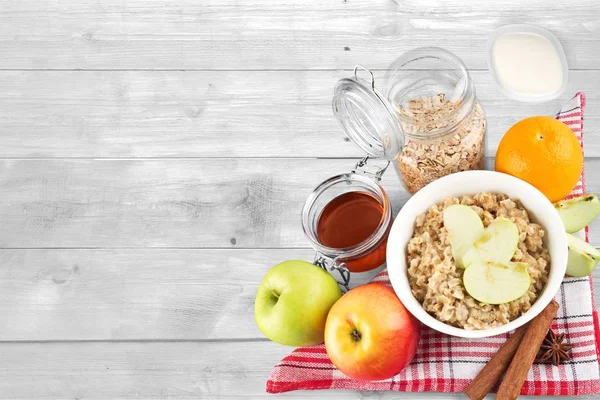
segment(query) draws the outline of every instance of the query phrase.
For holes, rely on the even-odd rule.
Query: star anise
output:
[[[564,337],[564,333],[556,335],[550,328],[539,350],[543,352],[539,360],[543,362],[551,361],[553,365],[557,366],[565,361],[570,360],[570,356],[566,353],[574,346],[568,343],[563,343]]]

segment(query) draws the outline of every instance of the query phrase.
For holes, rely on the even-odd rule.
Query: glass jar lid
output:
[[[334,114],[340,123],[347,137],[351,140],[370,156],[389,160],[394,158],[404,145],[404,137],[398,120],[386,101],[376,90],[373,73],[360,65],[354,68],[354,78],[345,78],[340,80],[335,87],[332,105]],[[360,68],[370,74],[370,82],[357,77],[357,73]]]

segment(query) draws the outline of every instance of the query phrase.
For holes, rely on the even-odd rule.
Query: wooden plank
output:
[[[308,247],[300,223],[300,212],[307,197],[320,182],[334,175],[352,170],[356,160],[304,159],[234,159],[106,160],[0,160],[0,248],[66,247],[71,248],[124,247],[262,248]],[[388,171],[382,181],[396,213],[409,196],[402,188],[394,171]],[[592,192],[600,192],[600,159],[587,159],[587,189]],[[600,239],[600,227],[596,224],[592,229],[594,244]]]
[[[332,174],[347,171],[353,167],[355,160],[252,159],[181,159],[173,160],[3,160],[0,166],[0,247],[306,247],[299,221],[302,204],[315,185]]]
[[[259,282],[271,266],[288,259],[312,260],[315,253],[307,249],[233,250],[193,250],[141,249],[137,250],[0,250],[0,265],[6,266],[0,272],[0,320],[4,321],[4,328],[0,332],[0,340],[76,340],[237,339],[262,338],[261,334],[255,324],[253,313],[254,298]],[[376,273],[372,272],[355,277],[353,284],[367,283]]]
[[[83,250],[0,250],[0,319],[3,327],[0,331],[0,341],[113,340],[214,340],[259,339],[263,337],[254,321],[254,299],[258,285],[269,268],[282,261],[292,259],[312,260],[314,252],[308,249],[291,249],[245,250],[237,249],[201,250],[185,249]],[[364,273],[352,276],[352,286],[368,282],[379,271]],[[600,304],[600,267],[594,273],[596,304]]]
[[[270,369],[292,349],[267,342],[251,343],[176,343],[45,343],[0,344],[0,392],[3,398],[20,399],[110,399],[133,398],[156,399],[249,399],[266,398],[265,385]],[[416,399],[415,393],[335,391],[291,392],[277,397],[295,399],[361,399],[372,396],[382,400],[401,399]],[[457,399],[464,398],[464,394],[432,393],[418,393],[419,398],[435,400]],[[579,399],[597,399],[597,396],[583,396]]]
[[[347,71],[216,71],[201,72],[161,71],[70,71],[0,71],[0,131],[2,135],[1,157],[361,157],[361,150],[346,138],[331,112],[331,99],[336,81],[352,74]],[[499,91],[487,71],[472,71],[481,103],[488,117],[487,152],[494,156],[498,142],[506,130],[519,119],[529,116],[554,114],[565,100],[583,88],[587,88],[586,132],[600,131],[600,71],[572,71],[569,88],[560,100],[544,104],[528,105],[507,99]],[[600,157],[600,142],[592,138],[586,142],[586,156]],[[376,72],[377,82],[384,88],[383,72]]]
[[[457,0],[424,3],[416,0],[397,4],[388,0],[360,0],[328,2],[312,1],[243,2],[214,0],[199,2],[192,0],[123,2],[119,0],[42,2],[29,0],[5,2],[0,6],[0,69],[329,69],[347,69],[368,59],[371,67],[386,68],[395,57],[413,47],[429,45],[440,46],[455,52],[472,68],[487,68],[485,57],[486,39],[495,28],[507,23],[534,23],[551,29],[563,44],[572,69],[598,69],[598,30],[600,15],[599,3],[582,0],[567,2],[559,0],[531,2],[525,11],[520,1],[478,3],[476,7]]]

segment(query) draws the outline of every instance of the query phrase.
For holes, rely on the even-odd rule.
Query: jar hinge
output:
[[[336,280],[337,283],[342,287],[342,291],[345,292],[349,291],[350,273],[345,263],[342,262],[338,263],[337,259],[332,260],[321,255],[317,254],[313,263],[326,271],[330,273],[335,270],[341,277],[343,281]]]
[[[370,165],[366,169],[369,158],[369,155],[357,162],[357,163],[351,173],[359,173],[368,176],[377,181],[380,181],[383,175],[389,166],[391,162],[388,160],[385,166],[381,167]]]
[[[368,72],[370,75],[370,81],[371,89],[374,90],[375,88],[375,83],[374,76],[373,72],[369,69],[365,67],[360,65],[356,65],[354,69],[354,77],[355,81],[358,81],[358,71],[361,70]]]

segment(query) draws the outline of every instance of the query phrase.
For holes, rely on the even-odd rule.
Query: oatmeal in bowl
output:
[[[468,171],[447,176],[428,185],[410,199],[397,216],[388,238],[387,261],[390,280],[401,301],[422,323],[447,334],[464,337],[488,337],[511,331],[531,320],[551,301],[559,287],[566,269],[567,255],[566,235],[561,220],[552,204],[534,187],[512,176],[492,171]]]
[[[474,195],[450,196],[438,204],[433,205],[415,219],[414,232],[407,246],[407,273],[412,293],[425,310],[441,321],[467,330],[492,328],[503,325],[515,319],[530,309],[547,283],[550,266],[550,254],[543,240],[545,232],[539,224],[530,221],[528,213],[517,199],[511,199],[506,194],[483,192]],[[466,205],[477,214],[485,228],[499,217],[506,218],[514,222],[518,229],[518,246],[510,261],[527,263],[527,272],[530,278],[530,285],[522,296],[515,300],[501,304],[489,304],[477,300],[470,295],[463,284],[464,269],[457,266],[453,254],[448,229],[444,224],[443,211],[456,204]]]

